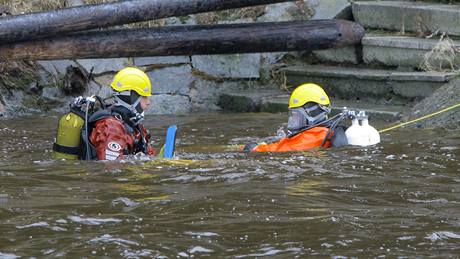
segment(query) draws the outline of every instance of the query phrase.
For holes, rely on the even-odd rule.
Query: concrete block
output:
[[[191,65],[183,65],[179,66],[168,67],[157,69],[147,72],[149,76],[152,83],[152,94],[175,94],[188,95],[190,91],[190,88],[195,78],[192,74]]]
[[[213,55],[209,56],[205,55],[193,56],[192,59],[192,63],[194,68],[211,76],[219,78],[260,78],[261,58],[261,54],[257,53],[255,54],[246,54],[224,55]]]
[[[158,95],[154,95],[150,97],[151,101],[151,105],[147,111],[145,111],[146,115],[153,114],[185,114],[190,113],[191,109],[191,104],[189,96],[176,95],[164,94],[160,94]]]
[[[309,0],[310,4],[314,10],[314,14],[311,18],[311,20],[328,19],[340,18],[344,18],[351,15],[351,5],[348,0]]]
[[[219,105],[224,111],[239,112],[286,112],[288,107],[288,96],[285,92],[278,89],[265,89],[263,90],[251,90],[241,91],[230,93],[224,93],[220,95],[219,100]]]
[[[298,8],[294,3],[290,3],[289,2],[285,3],[281,3],[277,4],[267,5],[265,14],[257,18],[257,22],[269,22],[290,21],[295,20],[295,18],[292,13],[292,12]]]
[[[108,88],[110,91],[111,89],[111,83],[113,82],[114,74],[107,74],[109,75],[105,75],[94,77],[94,79],[93,80],[98,84],[103,87]]]
[[[365,36],[362,41],[363,49],[363,59],[366,64],[370,64],[374,63],[381,64],[388,66],[398,66],[416,68],[420,67],[425,59],[425,55],[433,49],[439,42],[439,40],[400,36]],[[441,64],[441,67],[446,68],[450,68],[450,63],[445,60],[435,60],[433,65]],[[455,64],[460,65],[460,55],[453,57]],[[453,48],[460,48],[460,42],[454,41]]]
[[[319,60],[322,62],[345,63],[357,64],[360,63],[360,58],[358,57],[358,53],[360,50],[356,48],[358,47],[352,46],[350,47],[346,47],[333,49],[321,50],[313,51],[313,55]]]
[[[342,111],[343,107],[347,107],[348,110],[359,111],[364,111],[368,114],[371,121],[379,121],[394,122],[399,120],[405,115],[410,114],[410,107],[406,106],[390,105],[380,105],[373,102],[346,101],[344,100],[336,100],[332,99],[331,102],[332,113],[338,113]]]
[[[81,59],[77,60],[77,61],[88,73],[92,71],[92,73],[96,75],[106,73],[112,72],[116,72],[128,66],[129,66],[129,60],[126,58],[109,58],[107,59]]]
[[[261,56],[263,65],[270,65],[278,63],[288,52],[274,52],[272,53],[261,53]]]
[[[190,57],[188,56],[166,56],[164,57],[140,57],[134,58],[134,65],[137,66],[157,65],[158,64],[162,65],[164,64],[168,65],[173,64],[177,64],[190,63]]]
[[[192,102],[192,108],[197,111],[216,110],[220,110],[220,107],[217,106],[219,98],[219,94],[222,90],[222,83],[217,82],[203,79],[197,78],[191,89],[190,93],[190,97]]]
[[[60,75],[65,75],[67,67],[72,66],[76,67],[78,66],[74,61],[70,60],[53,60],[51,61],[37,61],[38,64],[43,67],[43,69],[52,75],[56,77]]]
[[[391,79],[393,82],[392,89],[395,94],[409,98],[415,98],[419,100],[432,95],[432,93],[455,77],[457,75],[454,73],[430,72],[393,72],[391,75]]]
[[[425,2],[401,1],[360,1],[353,3],[352,7],[353,15],[356,21],[367,28],[374,28],[391,30],[396,31],[409,31],[427,35],[437,31],[459,36],[460,34],[460,28],[458,25],[460,22],[460,6]]]
[[[113,80],[114,74],[109,74],[111,75],[104,75],[93,78],[95,79],[89,83],[87,93],[84,94],[88,96],[93,95],[97,95],[103,98],[106,98],[111,96],[112,95],[112,91],[111,84]]]
[[[313,20],[338,18],[343,19],[351,18],[351,5],[348,0],[306,0],[302,2],[298,1],[297,3],[289,3],[291,2],[267,5],[265,14],[256,19],[259,22],[272,22],[287,21],[312,19]]]
[[[107,97],[111,96],[111,91],[103,91],[108,89],[110,90],[110,88],[103,86],[100,85],[93,81],[90,81],[87,86],[85,93],[84,92],[83,96],[91,96],[95,95],[99,96],[103,98],[107,98]]]
[[[272,74],[273,67],[283,59],[283,57],[289,52],[277,52],[273,53],[261,53],[261,62],[260,77],[260,81],[265,82],[270,82]]]
[[[232,112],[255,112],[256,110],[256,105],[252,99],[246,96],[227,94],[222,94],[219,96],[219,100],[218,105],[223,109],[221,110]]]
[[[313,82],[321,84],[330,96],[346,99],[375,100],[382,102],[387,102],[391,100],[392,104],[406,104],[411,101],[421,99],[428,96],[445,83],[456,75],[453,73],[438,73],[416,72],[399,72],[391,70],[364,69],[327,66],[311,66],[306,66],[288,67],[283,70],[288,80],[288,85],[295,86],[307,82]]]
[[[219,99],[222,94],[228,94],[232,95],[235,93],[241,93],[246,91],[249,89],[254,89],[253,92],[257,92],[261,91],[259,83],[256,81],[220,81],[208,80],[198,77],[197,78],[191,89],[190,93],[190,97],[192,102],[192,106],[193,110],[197,111],[216,110],[222,110],[223,107],[219,107]]]
[[[276,113],[283,112],[287,112],[288,110],[288,106],[290,95],[287,93],[283,92],[277,95],[262,97],[260,101],[260,111],[263,112]]]

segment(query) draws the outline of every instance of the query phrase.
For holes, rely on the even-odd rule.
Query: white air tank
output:
[[[355,117],[353,114],[352,124],[346,131],[345,133],[347,137],[348,143],[349,145],[360,146],[367,146],[374,145],[380,143],[380,134],[375,128],[370,125],[369,126],[368,117],[364,111],[360,111]]]

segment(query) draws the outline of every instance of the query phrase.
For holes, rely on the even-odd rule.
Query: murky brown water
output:
[[[287,116],[272,114],[210,114],[178,117],[149,117],[146,123],[161,144],[168,124],[177,123],[179,127],[178,161],[132,161],[121,163],[52,161],[50,151],[58,117],[41,117],[0,122],[0,258],[31,257],[60,257],[71,258],[92,257],[135,258],[252,258],[270,256],[276,258],[341,257],[433,257],[438,258],[457,257],[460,253],[460,132],[399,130],[383,135],[383,143],[373,148],[345,148],[285,154],[246,154],[232,151],[224,145],[244,143],[250,139],[271,135]]]

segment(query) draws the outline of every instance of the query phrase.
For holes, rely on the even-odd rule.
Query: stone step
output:
[[[352,10],[355,20],[366,28],[371,28],[382,29],[405,32],[410,31],[422,35],[428,35],[437,32],[445,32],[451,35],[460,36],[460,26],[457,25],[460,20],[460,5],[452,5],[424,2],[402,1],[360,1],[352,3]]]
[[[422,68],[425,60],[427,60],[431,66],[448,70],[453,68],[457,68],[460,64],[460,56],[457,51],[460,47],[460,41],[451,41],[436,39],[430,39],[406,36],[395,36],[390,34],[384,35],[379,35],[368,32],[362,40],[362,47],[355,46],[332,49],[313,51],[314,57],[321,62],[326,63],[330,63],[341,64],[345,63],[350,64],[358,64],[363,61],[366,64],[379,65],[404,68],[404,70],[412,70]],[[444,52],[430,52],[437,46],[436,50],[444,50]]]
[[[318,83],[323,86],[330,96],[336,97],[340,99],[351,100],[362,100],[375,102],[381,104],[406,105],[429,96],[437,89],[447,82],[457,74],[453,73],[431,72],[402,72],[391,70],[369,69],[350,67],[329,66],[319,65],[304,65],[302,66],[294,66],[282,68],[281,71],[285,74],[288,85],[293,87],[306,82],[313,82]]]
[[[329,63],[352,64],[357,64],[361,63],[362,50],[360,46],[345,46],[347,47],[336,48],[321,50],[316,50],[312,52],[313,56],[319,61],[323,63]]]
[[[258,91],[243,91],[235,93],[223,94],[220,99],[221,100],[220,105],[224,111],[237,112],[253,112],[255,111],[275,113],[288,111],[288,103],[290,94],[288,92],[279,90],[280,91],[266,91],[262,92]],[[350,110],[361,110],[366,111],[373,120],[392,122],[400,120],[403,116],[408,114],[411,108],[407,106],[381,105],[377,105],[373,103],[344,100],[335,99],[331,99],[333,113],[339,113],[345,106]]]
[[[393,122],[398,121],[410,113],[411,107],[407,106],[393,105],[381,105],[373,103],[367,102],[352,101],[342,100],[332,100],[332,107],[333,111],[337,112],[341,111],[346,106],[349,110],[360,111],[366,111],[366,112],[372,120],[375,120],[389,122]]]
[[[425,60],[427,60],[431,66],[444,68],[447,69],[452,68],[452,64],[460,64],[460,56],[455,53],[455,50],[460,48],[460,41],[453,41],[449,43],[448,41],[441,41],[438,39],[431,39],[403,36],[388,36],[366,35],[362,41],[363,61],[367,64],[381,64],[387,66],[405,67],[414,68],[422,68]],[[447,47],[445,54],[448,54],[448,57],[440,58],[439,52],[430,53],[436,46],[440,47],[442,43],[442,47]],[[450,55],[449,49],[454,53],[454,55]]]

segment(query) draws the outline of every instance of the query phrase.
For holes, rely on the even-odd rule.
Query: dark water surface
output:
[[[178,159],[171,161],[127,161],[119,163],[65,161],[52,161],[50,151],[58,117],[39,117],[0,121],[0,258],[32,257],[43,258],[62,257],[66,258],[99,257],[124,258],[239,258],[372,257],[423,257],[446,258],[460,256],[460,132],[421,130],[398,130],[382,135],[382,144],[369,148],[345,148],[283,154],[246,154],[233,151],[228,145],[244,143],[251,139],[271,135],[286,118],[285,114],[210,114],[178,117],[149,117],[146,123],[159,143],[163,143],[166,126],[175,122],[179,125]]]

